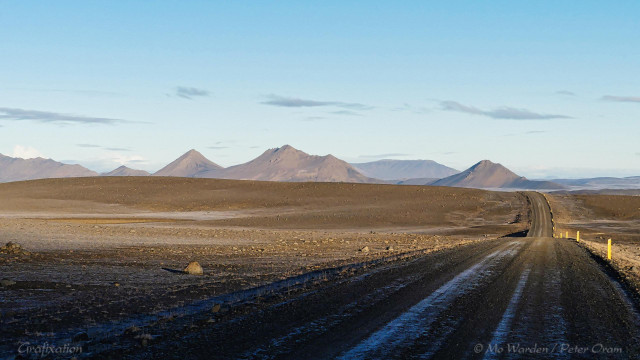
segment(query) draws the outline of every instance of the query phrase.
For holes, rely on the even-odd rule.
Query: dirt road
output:
[[[378,359],[432,358],[437,359],[568,358],[638,358],[640,354],[640,318],[637,302],[615,276],[569,239],[551,239],[551,214],[545,198],[538,193],[527,193],[531,206],[533,223],[528,237],[506,238],[472,244],[461,248],[432,253],[406,261],[378,267],[366,273],[314,284],[287,295],[280,294],[258,299],[223,314],[208,312],[177,321],[149,326],[144,331],[152,335],[148,343],[139,346],[139,340],[113,339],[118,345],[99,355],[123,358],[185,358]]]

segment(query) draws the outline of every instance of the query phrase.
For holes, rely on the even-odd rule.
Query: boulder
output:
[[[5,279],[0,280],[0,286],[3,287],[8,287],[12,286],[16,284],[16,282],[5,278]]]
[[[192,275],[203,275],[203,269],[199,263],[194,261],[192,263],[191,261],[183,271],[184,273]]]
[[[7,242],[4,246],[0,247],[0,254],[22,255],[29,255],[30,253],[22,248],[20,245],[12,242]]]

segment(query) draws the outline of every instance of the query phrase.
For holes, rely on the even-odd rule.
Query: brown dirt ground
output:
[[[566,235],[566,231],[569,231],[569,237],[575,239],[576,231],[580,231],[581,243],[592,251],[596,255],[606,259],[607,253],[607,240],[612,238],[612,266],[627,278],[636,289],[640,293],[640,196],[606,195],[547,195],[552,208],[555,223],[558,231]]]
[[[53,179],[0,184],[0,243],[15,241],[30,251],[30,255],[0,255],[0,274],[18,283],[1,289],[0,314],[2,345],[17,339],[28,340],[66,329],[125,318],[131,314],[148,313],[183,305],[196,300],[253,287],[313,270],[360,262],[416,250],[436,251],[517,232],[529,227],[526,200],[522,194],[457,188],[331,183],[281,183],[204,179],[168,178],[108,178]],[[204,268],[205,276],[178,275],[162,269],[181,269],[191,261],[198,261]],[[369,252],[359,251],[366,246]]]

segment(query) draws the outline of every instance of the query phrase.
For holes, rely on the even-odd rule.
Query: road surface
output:
[[[287,359],[493,359],[536,358],[581,359],[602,358],[627,359],[640,358],[640,317],[636,300],[606,269],[572,240],[552,238],[551,212],[545,199],[540,193],[526,193],[530,201],[532,224],[527,237],[502,238],[426,255],[415,259],[374,269],[367,273],[317,285],[277,300],[265,300],[266,304],[247,305],[232,316],[216,318],[207,313],[191,319],[189,326],[164,324],[148,330],[155,338],[146,346],[112,350],[116,358]]]

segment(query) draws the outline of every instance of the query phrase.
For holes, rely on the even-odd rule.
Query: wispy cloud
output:
[[[416,114],[422,114],[430,112],[428,111],[430,110],[425,107],[419,107],[406,103],[405,102],[402,106],[396,107],[391,109],[391,111],[400,112],[410,112]]]
[[[102,124],[111,125],[119,123],[130,123],[132,122],[120,119],[96,117],[87,116],[44,111],[0,107],[0,120],[21,121],[33,121],[45,123],[74,124]]]
[[[640,97],[636,96],[616,96],[606,95],[601,98],[601,100],[607,101],[620,102],[627,102],[640,103]]]
[[[63,93],[93,97],[120,97],[125,96],[125,94],[117,92],[99,90],[77,89],[62,89],[40,88],[13,88],[12,90],[35,92]]]
[[[330,112],[331,114],[349,116],[362,116],[362,114],[353,111],[347,110],[337,110],[339,111],[334,111]]]
[[[559,90],[561,91],[557,91],[556,94],[568,96],[575,96],[577,95],[573,92],[565,90]]]
[[[262,102],[262,104],[274,106],[295,108],[302,107],[326,107],[330,106],[353,110],[370,110],[374,107],[358,103],[352,103],[337,101],[322,101],[288,97],[276,95],[268,95],[266,101]]]
[[[572,118],[566,115],[538,113],[530,111],[531,110],[509,107],[502,107],[491,110],[482,110],[472,106],[464,105],[454,101],[444,101],[440,103],[442,109],[448,111],[455,111],[464,113],[489,117],[495,119],[524,120],[538,120],[561,119]]]
[[[76,144],[76,146],[86,148],[94,148],[117,152],[127,152],[134,151],[130,148],[120,147],[108,147],[100,145],[95,144],[91,144],[84,143],[80,144]]]
[[[206,148],[209,148],[207,149],[218,150],[226,149],[230,148],[227,146],[210,146]]]
[[[546,133],[549,131],[539,130],[533,130],[531,131],[527,131],[526,134],[541,134]]]
[[[206,97],[210,95],[209,91],[202,89],[191,87],[185,87],[179,86],[175,88],[175,95],[182,98],[188,99],[192,99],[195,97]]]
[[[88,144],[84,143],[86,144],[75,144],[79,147],[88,148],[101,148],[101,146],[99,145],[92,144]]]
[[[29,159],[41,157],[45,158],[44,157],[40,151],[30,146],[15,145],[14,150],[13,149],[12,157],[16,158]]]

